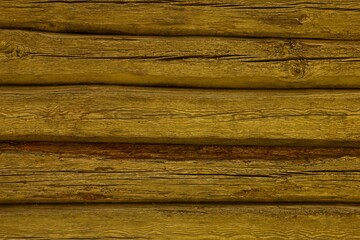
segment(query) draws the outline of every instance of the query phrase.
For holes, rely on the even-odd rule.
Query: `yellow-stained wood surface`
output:
[[[298,205],[290,206],[286,205],[274,206],[240,205],[114,205],[74,205],[16,206],[0,206],[0,236],[4,239],[142,239],[274,239],[360,239],[360,234],[359,224],[360,220],[359,206],[322,205]]]
[[[108,142],[175,143],[210,144],[276,145],[333,146],[359,146],[360,136],[360,90],[293,90],[289,91],[243,90],[211,90],[147,88],[112,86],[84,86],[10,87],[2,86],[0,90],[0,140],[30,140]]]
[[[360,39],[360,4],[358,0],[321,0],[313,1],[291,0],[208,0],[150,1],[128,0],[124,1],[112,0],[101,0],[97,1],[87,0],[82,1],[68,0],[16,0],[1,0],[0,5],[0,28],[27,29],[48,31],[94,33],[146,35],[200,35],[235,36],[300,38]]]
[[[0,239],[328,239],[360,239],[360,89],[360,70],[360,2],[356,0],[320,0],[316,1],[286,0],[190,0],[0,0]]]
[[[125,144],[86,144],[64,143],[1,143],[0,148],[0,203],[58,203],[81,202],[277,202],[360,202],[360,148],[304,148],[213,146]]]
[[[150,37],[62,34],[7,30],[0,30],[0,84],[64,84],[95,83],[160,86],[226,88],[343,88],[360,87],[360,41],[311,40],[301,39],[277,39],[202,37]]]

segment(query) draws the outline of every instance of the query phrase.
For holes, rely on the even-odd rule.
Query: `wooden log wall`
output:
[[[204,202],[342,202],[356,203],[360,201],[359,191],[360,171],[360,148],[318,148],[296,147],[259,147],[225,146],[176,145],[85,143],[87,144],[75,143],[6,143],[0,144],[2,169],[0,167],[0,203],[22,202],[20,203],[87,202]]]
[[[360,76],[360,2],[356,0],[264,0],[95,0],[0,0],[0,239],[310,239],[360,239]]]
[[[360,87],[359,77],[360,53],[360,42],[352,40],[347,41],[335,40],[267,38],[221,37],[191,37],[187,36],[175,37],[152,36],[90,35],[85,34],[79,35],[59,33],[51,33],[17,30],[0,30],[0,59],[2,63],[0,67],[0,84],[86,84],[90,83],[153,86],[216,88],[345,88]]]
[[[81,205],[9,206],[3,207],[0,216],[3,222],[0,234],[10,239],[357,239],[359,235],[358,222],[360,221],[359,214],[359,207],[351,205],[345,206],[293,205],[269,206],[243,205],[239,206],[229,205],[180,205],[176,204],[166,205],[115,205],[109,204],[107,205]]]

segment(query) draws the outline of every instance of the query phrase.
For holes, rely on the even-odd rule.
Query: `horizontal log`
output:
[[[125,1],[112,0],[102,1],[80,0],[41,0],[1,0],[0,5],[0,27],[5,28],[30,29],[61,32],[101,33],[114,34],[153,35],[206,35],[229,36],[274,37],[330,38],[335,39],[360,39],[360,15],[358,14],[360,7],[358,0],[324,0],[312,1],[290,0],[265,1],[251,0],[194,0],[164,1],[160,0],[152,1],[129,0]]]
[[[1,143],[0,148],[0,203],[34,203],[123,202],[360,202],[359,188],[360,176],[360,149],[344,148],[308,148],[213,146],[183,145],[82,144],[74,143],[23,143],[11,144]]]
[[[6,239],[357,239],[360,234],[358,225],[360,220],[359,206],[281,206],[227,205],[114,205],[65,205],[31,206],[0,206],[0,213],[1,222],[0,231],[0,237]]]
[[[70,84],[89,83],[158,86],[222,88],[360,88],[360,41],[352,41],[289,39],[225,38],[217,37],[150,37],[61,34],[6,30],[0,30],[0,84]]]
[[[1,86],[0,91],[0,141],[12,140],[41,141],[75,141],[100,142],[213,144],[274,145],[329,146],[359,146],[360,138],[360,90],[296,90],[289,91],[237,90],[172,89],[111,86],[77,86],[17,87]]]

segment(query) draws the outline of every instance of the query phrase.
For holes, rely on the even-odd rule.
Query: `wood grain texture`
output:
[[[2,221],[0,227],[0,236],[4,239],[134,239],[280,239],[360,239],[360,231],[358,227],[360,220],[359,206],[280,206],[232,205],[228,206],[220,205],[122,205],[51,205],[49,206],[0,206],[0,217]]]
[[[1,143],[0,148],[0,203],[48,203],[93,202],[356,202],[360,202],[360,149],[346,148],[301,148],[214,146],[182,145],[92,144],[60,143],[27,143],[9,144]]]
[[[0,84],[69,84],[92,83],[154,86],[195,87],[218,88],[360,88],[360,41],[353,41],[281,39],[232,38],[210,37],[150,37],[89,35],[42,33],[24,31],[0,30]]]
[[[300,38],[360,39],[360,3],[356,0],[323,0],[313,1],[291,0],[268,0],[264,1],[254,0],[198,0],[188,1],[184,0],[172,1],[161,0],[151,1],[128,0],[124,1],[114,0],[99,0],[95,1],[89,0],[16,0],[1,0],[0,5],[0,28],[30,29],[61,32],[73,32],[119,34],[148,35],[202,35],[235,36]]]
[[[360,136],[360,90],[301,90],[293,91],[237,90],[172,89],[107,86],[8,87],[4,86],[0,88],[0,140],[61,141],[114,142],[212,144],[277,145],[328,146],[359,146]]]

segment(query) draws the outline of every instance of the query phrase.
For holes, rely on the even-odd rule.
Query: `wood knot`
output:
[[[295,79],[299,79],[303,78],[306,72],[306,67],[307,65],[305,61],[303,60],[298,60],[290,66],[290,72],[291,76],[297,78]]]
[[[301,56],[303,52],[303,45],[301,41],[302,40],[290,39],[289,40],[285,40],[280,42],[275,48],[274,53],[275,57],[286,58],[301,58]]]
[[[298,50],[302,49],[303,46],[301,42],[300,41],[300,40],[295,39],[291,39],[288,41],[288,45],[290,49],[294,50]]]
[[[21,58],[27,56],[29,51],[24,45],[14,42],[9,42],[1,41],[0,46],[0,52],[2,52],[5,56],[6,57],[12,59],[17,58]]]
[[[297,19],[297,23],[298,21],[299,25],[303,25],[308,19],[308,15],[306,14],[301,14]]]
[[[288,60],[283,62],[282,66],[283,72],[282,77],[279,78],[280,81],[293,84],[295,83],[299,83],[307,81],[309,76],[308,71],[308,64],[305,59],[302,59],[298,60]]]

